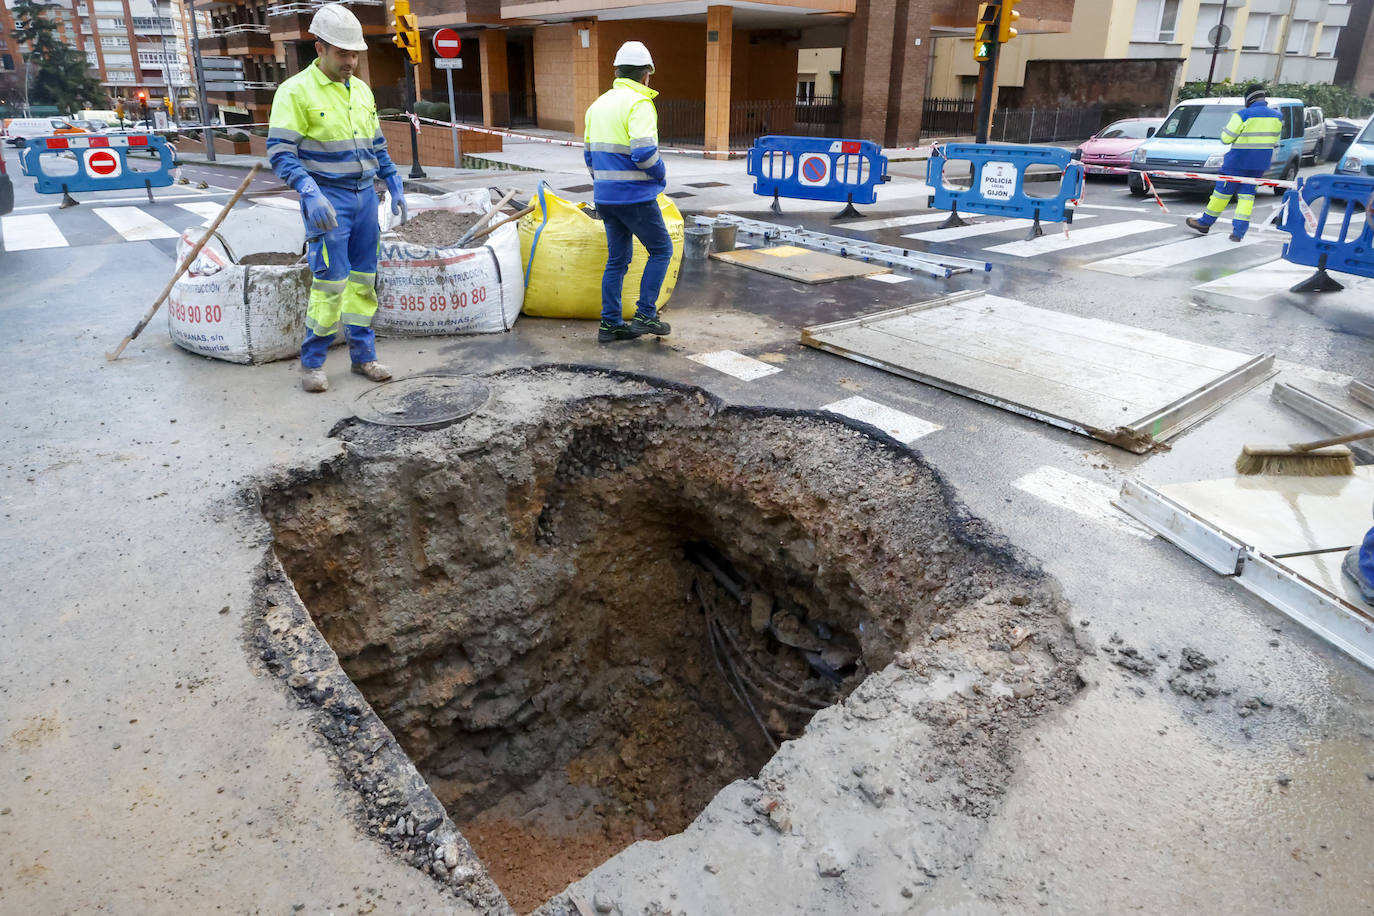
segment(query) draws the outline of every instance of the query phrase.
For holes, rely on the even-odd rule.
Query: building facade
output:
[[[670,141],[722,152],[762,134],[803,132],[873,139],[888,145],[914,144],[918,137],[931,43],[940,28],[973,31],[978,0],[674,0],[411,0],[426,42],[424,62],[416,69],[419,97],[430,102],[447,102],[446,74],[434,67],[427,39],[438,28],[456,28],[462,39],[462,69],[454,70],[454,113],[463,121],[581,133],[584,110],[612,82],[612,57],[622,41],[645,41],[655,58],[661,136]],[[270,4],[249,0],[222,0],[206,4],[216,34],[201,41],[206,69],[242,76],[218,82],[206,94],[230,122],[263,123],[277,82],[310,63],[315,53],[307,31],[315,0]],[[370,46],[359,69],[383,109],[403,107],[403,54],[391,44],[387,9],[373,0],[352,0]],[[825,50],[824,83],[840,102],[826,106],[798,104],[800,55]],[[1068,30],[1074,0],[1024,0],[1022,21],[1027,31]]]
[[[1372,0],[1166,0],[1106,0],[1075,5],[1072,27],[1065,34],[1024,36],[1004,46],[997,83],[1003,103],[1013,107],[1100,104],[1124,114],[1167,108],[1184,82],[1212,78],[1216,81],[1333,82],[1337,74],[1337,50],[1353,11],[1366,11]],[[949,36],[938,40],[929,93],[937,97],[969,97],[978,77],[969,36]],[[1371,56],[1368,42],[1356,42],[1351,53]]]
[[[161,105],[164,98],[171,99],[175,110],[186,111],[195,107],[194,72],[190,57],[189,14],[180,0],[63,0],[48,6],[48,14],[58,25],[59,38],[86,56],[88,71],[106,90],[108,108],[123,103],[129,118],[141,114],[137,101],[139,92],[145,93],[151,107]],[[13,72],[16,86],[23,80],[21,50],[11,36],[15,24],[8,0],[0,10],[0,77]],[[23,88],[5,98],[12,106],[22,102]]]

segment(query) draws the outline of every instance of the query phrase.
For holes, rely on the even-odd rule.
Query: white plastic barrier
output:
[[[231,212],[185,274],[174,285],[167,301],[168,329],[173,342],[192,353],[234,362],[257,364],[296,356],[305,333],[305,313],[312,275],[303,260],[299,266],[250,266],[239,263],[242,258],[262,252],[304,252],[304,228],[297,209],[256,206]],[[207,227],[195,227],[183,233],[177,247],[178,264],[203,235]]]
[[[515,223],[497,228],[480,248],[427,247],[403,242],[393,233],[385,232],[381,241],[377,288],[379,308],[372,326],[384,336],[422,336],[504,332],[511,329],[523,306],[524,285],[519,236]],[[411,218],[427,210],[448,210],[460,213],[483,213],[490,205],[490,195],[485,189],[468,189],[437,196],[406,195]],[[398,222],[384,201],[381,212],[384,227]]]

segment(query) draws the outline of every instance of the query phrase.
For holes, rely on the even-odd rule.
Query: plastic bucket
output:
[[[704,261],[708,255],[713,230],[706,226],[687,226],[684,230],[685,239],[684,250],[684,257],[689,260]]]
[[[712,242],[714,250],[719,252],[730,251],[735,248],[737,227],[732,224],[716,222],[712,228]]]

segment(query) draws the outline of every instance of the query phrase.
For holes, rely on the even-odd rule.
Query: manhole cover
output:
[[[357,398],[357,418],[378,425],[437,429],[462,420],[478,410],[487,402],[490,393],[488,387],[478,380],[464,376],[422,375],[400,379],[380,385],[365,392]]]

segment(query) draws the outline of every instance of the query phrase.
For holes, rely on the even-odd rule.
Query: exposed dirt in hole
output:
[[[947,639],[949,623],[974,604],[980,667],[1007,685],[969,694],[978,713],[942,711],[943,688],[920,719],[942,736],[929,762],[957,784],[956,809],[985,817],[1010,771],[1010,741],[1020,726],[1076,690],[1059,615],[1031,569],[959,508],[939,476],[915,455],[829,417],[722,407],[703,396],[590,373],[538,370],[498,375],[489,405],[461,425],[429,433],[344,424],[346,456],[293,477],[262,496],[283,568],[352,682],[330,673],[326,680],[344,697],[363,693],[518,909],[534,906],[632,839],[673,835],[685,829],[726,785],[751,778],[771,757],[774,743],[801,736],[815,711],[843,699],[918,638]],[[401,792],[364,788],[368,829],[488,910],[491,894],[462,840]],[[407,781],[409,763],[348,740],[371,719],[366,714],[326,730],[359,787]],[[330,706],[319,668],[304,669],[282,634],[310,644],[303,611],[291,611],[292,622],[261,636],[264,658],[310,701]],[[886,686],[853,703],[861,725],[898,709]],[[750,817],[786,834],[789,808],[754,794]],[[921,675],[947,653],[943,646],[903,661]],[[1023,625],[1034,625],[1053,651],[1031,648]]]
[[[238,263],[242,265],[253,266],[293,266],[302,262],[303,257],[300,253],[282,252],[262,252],[248,255],[240,259]]]
[[[393,230],[404,242],[431,248],[442,248],[453,247],[469,228],[481,218],[482,214],[462,213],[439,209],[431,209],[415,214],[402,225]],[[500,220],[503,215],[497,214],[492,221]]]

